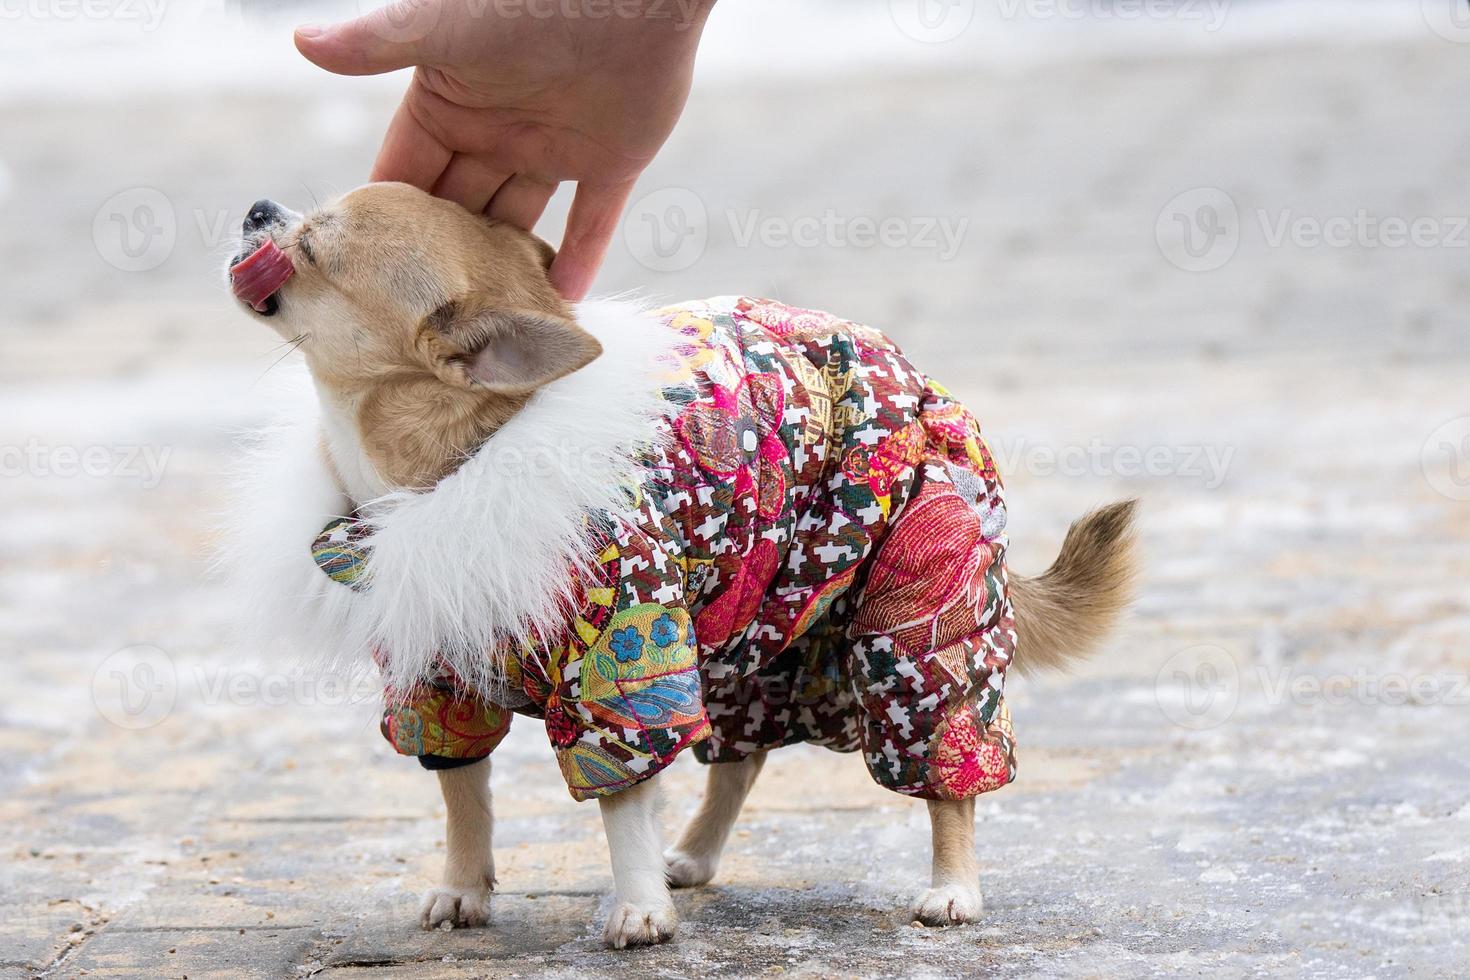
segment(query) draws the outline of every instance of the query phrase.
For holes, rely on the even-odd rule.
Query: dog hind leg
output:
[[[751,788],[765,761],[766,752],[757,752],[738,762],[711,764],[709,770],[706,793],[675,847],[665,853],[668,883],[675,888],[703,885],[712,880],[734,823]]]
[[[932,886],[915,902],[914,913],[917,920],[928,926],[943,926],[976,921],[980,916],[983,906],[979,885],[979,869],[974,847],[974,798],[962,800],[928,800],[932,837]]]

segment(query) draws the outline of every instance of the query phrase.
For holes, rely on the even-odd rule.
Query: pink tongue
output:
[[[238,298],[252,306],[257,312],[263,311],[265,302],[281,288],[294,273],[294,267],[289,257],[282,252],[271,239],[266,239],[253,253],[230,269],[233,292]]]

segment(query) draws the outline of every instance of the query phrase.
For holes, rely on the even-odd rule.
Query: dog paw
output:
[[[666,880],[671,887],[682,888],[704,885],[711,881],[717,869],[718,858],[699,856],[676,850],[669,850],[664,855],[666,870]]]
[[[423,929],[432,930],[437,928],[480,927],[488,924],[490,917],[490,888],[486,886],[459,888],[447,886],[439,886],[430,890],[424,899],[421,910],[420,922]]]
[[[930,889],[923,894],[913,908],[914,917],[925,926],[948,926],[978,921],[983,909],[982,895],[977,887],[959,884],[952,884]]]
[[[607,947],[620,949],[637,946],[660,944],[673,938],[678,923],[677,914],[671,903],[660,905],[642,905],[629,902],[619,902],[614,908],[607,921],[604,931],[604,940]]]

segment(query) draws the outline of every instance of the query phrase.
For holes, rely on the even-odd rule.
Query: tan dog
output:
[[[327,458],[331,484],[322,493],[344,495],[349,507],[434,487],[516,417],[537,390],[598,360],[603,346],[584,326],[593,312],[585,306],[574,312],[552,289],[545,274],[553,251],[530,234],[470,213],[404,185],[367,185],[304,218],[263,200],[250,210],[235,279],[236,293],[286,340],[298,343],[317,387],[322,413],[318,448]],[[656,818],[656,777],[601,799],[617,894],[604,936],[613,947],[659,942],[672,936],[677,919],[666,887],[704,884],[712,878],[734,821],[765,757],[757,752],[743,762],[710,766],[707,796],[677,845],[664,856]],[[1054,568],[1039,579],[1010,578],[1022,658],[1016,666],[1058,666],[1084,653],[1104,634],[1126,602],[1132,568],[1129,541],[1130,504],[1102,511],[1074,527]],[[439,773],[448,815],[445,879],[424,902],[423,925],[485,923],[493,874],[488,760]],[[932,800],[933,883],[914,908],[919,920],[935,925],[971,921],[981,912],[972,800]],[[400,669],[399,681],[413,681],[425,668],[421,662]],[[382,641],[380,636],[352,636],[348,647]],[[311,490],[287,475],[293,493]],[[314,533],[308,522],[295,533]]]

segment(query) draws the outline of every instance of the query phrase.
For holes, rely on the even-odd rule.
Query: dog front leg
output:
[[[447,922],[452,926],[483,926],[489,921],[489,896],[495,881],[492,847],[493,818],[490,789],[490,761],[488,757],[472,764],[437,772],[447,810],[446,857],[442,883],[426,895],[421,912],[421,927],[431,930]]]
[[[928,801],[932,835],[932,887],[921,896],[914,908],[914,916],[925,925],[942,926],[970,922],[979,919],[983,905],[979,885],[979,869],[974,847],[974,798],[957,801]]]
[[[673,937],[677,924],[677,915],[667,887],[658,816],[659,795],[657,774],[630,788],[599,800],[609,849],[614,880],[614,905],[604,930],[604,940],[609,947],[615,948],[662,943]]]
[[[733,825],[751,788],[765,761],[766,752],[757,752],[737,762],[711,764],[709,769],[706,793],[699,808],[686,827],[678,843],[665,855],[668,881],[674,887],[689,887],[704,884],[712,880]]]

